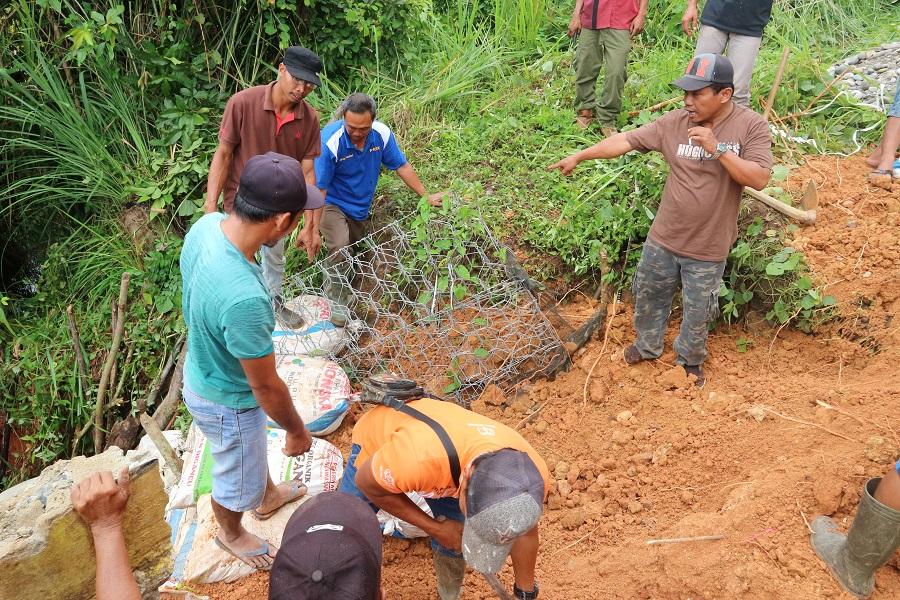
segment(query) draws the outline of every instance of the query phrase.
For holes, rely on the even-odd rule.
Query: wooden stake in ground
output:
[[[714,541],[724,539],[725,535],[708,535],[706,536],[683,537],[677,538],[655,539],[648,540],[645,544],[650,545],[671,544],[680,543],[702,541]]]
[[[102,371],[94,414],[94,436],[93,434],[95,452],[101,452],[104,446],[103,416],[107,389],[109,383],[112,370],[118,356],[119,347],[122,339],[124,328],[125,314],[130,276],[129,272],[124,272],[121,279],[119,295],[114,314],[116,319],[111,346]]]
[[[768,122],[770,112],[772,109],[774,100],[781,82],[783,74],[785,70],[789,54],[790,54],[790,47],[785,46],[782,53],[780,63],[774,79],[773,84],[766,102],[764,117]]]
[[[70,303],[66,308],[68,326],[72,340],[82,392],[85,396],[90,392],[90,379],[88,373],[88,366],[83,352],[79,333],[74,315],[73,307]]]
[[[180,479],[183,468],[183,461],[177,455],[174,450],[165,437],[154,419],[145,413],[140,413],[140,422],[148,436],[157,448],[169,468],[173,473],[177,479]]]
[[[183,365],[188,349],[188,345],[185,341],[181,347],[174,369],[166,396],[153,413],[153,418],[160,428],[166,428],[176,413],[181,402],[181,393],[183,381]]]

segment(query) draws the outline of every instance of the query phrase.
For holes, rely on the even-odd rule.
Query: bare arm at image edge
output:
[[[72,487],[70,495],[74,509],[90,528],[95,550],[96,566],[96,600],[140,600],[141,594],[131,569],[124,537],[122,520],[130,492],[130,479],[127,467],[123,467],[116,482],[111,472],[95,473]]]
[[[697,0],[688,0],[686,8],[681,21],[683,32],[690,37],[699,27],[699,17],[697,4]]]
[[[230,174],[233,160],[234,145],[229,143],[220,141],[219,145],[212,159],[209,170],[206,198],[204,205],[204,213],[208,213],[217,211],[219,199]]]

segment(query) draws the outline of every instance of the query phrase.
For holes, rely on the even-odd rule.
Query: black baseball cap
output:
[[[273,152],[269,152],[249,158],[242,171],[237,194],[247,203],[258,208],[275,212],[294,212],[305,209],[316,209],[324,205],[324,197],[317,188],[306,184],[300,163],[294,158]]]
[[[692,59],[682,77],[674,81],[673,85],[687,91],[696,91],[715,84],[733,85],[734,74],[733,67],[729,59],[723,55],[711,53],[704,53],[696,56]]]
[[[381,581],[382,535],[375,513],[369,504],[358,497],[336,491],[319,494],[303,503],[289,519],[271,571],[268,600],[377,600],[380,596]]]
[[[295,78],[315,84],[316,86],[320,86],[321,82],[318,76],[323,67],[320,57],[314,52],[304,47],[298,46],[291,46],[286,50],[282,61],[289,73]]]

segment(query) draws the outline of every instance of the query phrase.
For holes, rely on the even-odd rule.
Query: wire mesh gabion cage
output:
[[[466,406],[490,383],[507,392],[515,383],[552,371],[565,354],[561,340],[523,280],[524,271],[514,263],[511,252],[494,238],[480,215],[468,209],[446,218],[419,215],[408,229],[394,222],[287,280],[288,295],[325,297],[333,309],[347,312],[346,342],[327,352],[355,381],[374,373],[389,372],[420,382],[430,392],[452,397]],[[281,353],[308,354],[301,336]]]

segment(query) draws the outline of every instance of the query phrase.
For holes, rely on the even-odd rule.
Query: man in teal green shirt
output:
[[[195,423],[208,439],[213,459],[212,508],[221,530],[214,541],[224,550],[257,569],[269,569],[277,549],[241,527],[242,512],[251,511],[258,519],[268,518],[283,505],[306,493],[302,484],[274,484],[268,473],[265,430],[267,415],[287,432],[284,454],[297,457],[310,449],[311,437],[295,408],[285,383],[277,376],[271,335],[275,324],[273,309],[256,255],[263,245],[270,247],[295,230],[302,211],[320,208],[325,200],[315,186],[307,186],[298,160],[272,152],[251,158],[243,169],[231,214],[209,213],[197,221],[187,233],[180,259],[183,285],[183,312],[188,331],[188,349],[184,379],[184,401]]]

